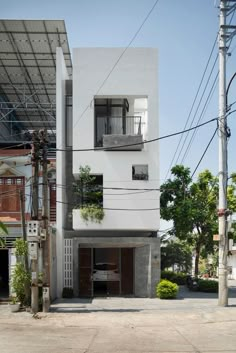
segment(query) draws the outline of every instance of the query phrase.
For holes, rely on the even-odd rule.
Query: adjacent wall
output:
[[[65,115],[66,111],[65,104],[65,81],[69,79],[63,55],[62,48],[57,48],[56,53],[56,61],[57,65],[56,72],[56,108],[57,130],[57,149],[65,149],[66,145],[66,120]],[[57,219],[56,227],[57,247],[57,296],[61,297],[63,286],[64,260],[64,228],[66,221],[66,204],[65,206],[66,199],[66,195],[65,188],[61,187],[57,187],[57,191],[56,195],[57,203],[56,209]],[[57,184],[62,185],[66,185],[66,156],[65,152],[61,151],[56,152],[57,167],[56,169],[57,173],[56,178]]]

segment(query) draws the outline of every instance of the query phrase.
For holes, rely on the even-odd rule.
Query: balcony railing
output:
[[[142,116],[96,116],[96,142],[95,147],[105,147],[107,148],[112,147],[120,143],[120,145],[136,143],[141,143],[142,141],[143,129],[145,124],[142,120]],[[127,148],[130,149],[140,150],[140,146],[137,148]]]

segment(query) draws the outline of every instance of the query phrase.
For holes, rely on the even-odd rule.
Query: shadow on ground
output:
[[[190,291],[187,287],[188,286],[180,286],[178,297],[178,299],[217,299],[218,297],[218,293],[211,293],[194,291]],[[236,298],[236,287],[230,287],[229,290],[229,298]]]
[[[94,313],[103,312],[122,313],[128,313],[139,312],[143,310],[135,309],[104,309],[106,308],[100,309],[94,309],[82,308],[78,308],[71,306],[67,306],[65,307],[62,306],[58,307],[52,307],[50,308],[50,312],[57,313]]]

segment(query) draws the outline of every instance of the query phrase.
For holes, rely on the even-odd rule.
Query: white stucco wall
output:
[[[56,72],[56,105],[57,127],[57,149],[65,149],[66,145],[66,131],[65,124],[66,126],[65,115],[65,80],[69,79],[63,55],[62,48],[57,48],[56,53],[56,61],[57,65]],[[57,219],[56,226],[56,239],[57,267],[57,296],[61,297],[63,285],[64,261],[64,235],[65,213],[65,204],[66,199],[65,194],[65,189],[61,187],[57,187],[56,193],[56,197],[57,201],[56,208]],[[65,152],[61,151],[57,151],[56,154],[57,165],[56,172],[56,180],[58,185],[65,185],[66,181],[65,160]]]
[[[230,266],[232,266],[232,275],[229,275],[229,278],[232,279],[236,280],[236,244],[234,244],[233,248],[231,252],[232,252],[232,255],[230,256],[228,256],[228,261],[227,265]]]
[[[94,97],[120,97],[124,98],[129,96],[147,98],[148,104],[148,130],[145,138],[150,139],[158,137],[158,101],[157,78],[157,50],[149,48],[129,48],[125,53],[110,75],[109,74],[115,63],[123,51],[123,48],[82,48],[73,50],[73,149],[94,148],[94,106],[93,101]],[[103,187],[136,188],[140,189],[159,188],[159,150],[158,141],[145,145],[144,151],[113,151],[73,152],[73,173],[78,175],[80,166],[90,165],[92,174],[103,174]],[[155,230],[159,229],[159,210],[147,211],[119,211],[113,209],[148,209],[159,208],[159,192],[155,191],[136,194],[122,195],[131,191],[104,190],[103,207],[114,210],[105,210],[105,218],[101,224],[86,224],[80,220],[79,212],[74,212],[73,223],[74,229],[132,229]],[[149,172],[149,181],[132,181],[132,166],[136,164],[148,164]],[[109,76],[104,85],[104,80]]]

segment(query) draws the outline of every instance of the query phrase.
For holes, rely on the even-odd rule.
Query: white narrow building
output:
[[[81,48],[73,50],[73,74],[70,78],[67,73],[62,51],[58,47],[57,52],[57,233],[57,274],[58,294],[60,298],[64,287],[73,287],[75,296],[124,295],[131,295],[143,297],[155,297],[155,287],[160,277],[160,241],[158,236],[159,220],[159,146],[157,141],[142,143],[158,138],[157,50],[150,48],[130,48],[124,52],[124,48]],[[94,204],[103,209],[104,217],[99,220],[84,219],[81,215],[81,208],[85,211],[90,207],[94,208]],[[81,186],[81,171],[88,165],[92,186]],[[77,194],[73,184],[77,185]],[[119,62],[115,64],[120,56]]]

